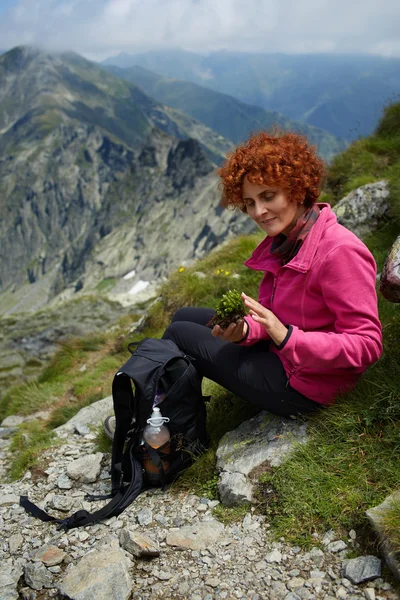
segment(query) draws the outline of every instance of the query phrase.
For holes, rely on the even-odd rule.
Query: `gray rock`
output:
[[[265,560],[269,563],[281,563],[282,559],[282,555],[280,551],[276,549],[274,549],[274,550],[266,555]]]
[[[155,557],[159,556],[160,552],[159,548],[156,542],[150,537],[137,531],[132,531],[128,529],[123,529],[120,533],[119,542],[120,540],[121,547],[136,557]]]
[[[74,504],[74,498],[68,496],[58,495],[57,494],[52,497],[50,504],[50,506],[56,510],[58,510],[64,512],[70,512]]]
[[[0,506],[3,506],[13,504],[19,504],[19,496],[15,494],[5,494],[1,496],[0,497]]]
[[[259,415],[243,423],[235,430],[224,435],[217,450],[217,466],[220,476],[218,487],[222,503],[229,506],[234,504],[253,500],[253,485],[251,479],[251,471],[266,461],[272,466],[279,466],[289,454],[296,443],[304,443],[306,439],[306,425],[302,421],[281,418],[262,411]]]
[[[24,568],[24,575],[26,584],[30,587],[35,590],[40,590],[43,588],[51,588],[53,584],[53,579],[52,575],[41,562],[35,562],[33,563],[27,563]]]
[[[24,416],[18,415],[11,415],[7,417],[2,421],[1,426],[4,427],[17,427],[23,423],[38,419],[43,420],[47,419],[51,413],[48,411],[41,411]]]
[[[380,549],[388,566],[392,572],[396,580],[400,582],[400,563],[398,554],[390,539],[384,529],[383,520],[387,511],[400,501],[400,489],[386,498],[381,504],[366,511],[366,515],[380,540]]]
[[[9,537],[9,550],[11,554],[14,554],[19,550],[23,543],[23,538],[21,534],[18,533]]]
[[[101,463],[103,456],[99,451],[98,453],[84,456],[74,461],[67,466],[67,473],[70,478],[85,483],[91,483],[95,482],[100,474],[101,468]]]
[[[400,302],[400,235],[395,241],[385,261],[380,280],[380,285],[379,289],[382,294],[388,301],[398,303]]]
[[[343,572],[344,576],[354,584],[358,584],[375,579],[381,576],[381,560],[374,556],[368,555],[370,556],[363,556],[345,561]]]
[[[342,540],[338,540],[330,543],[327,546],[327,550],[334,553],[339,552],[346,549],[347,548],[347,544]]]
[[[378,182],[369,184],[362,186],[351,192],[336,204],[333,210],[336,213],[339,223],[343,225],[361,238],[366,237],[369,233],[373,232],[388,215],[390,207],[389,196],[389,191],[387,181],[383,180]]]
[[[11,566],[7,564],[0,565],[0,596],[1,600],[17,600],[19,597],[17,589],[17,585],[19,580],[22,575],[22,569]]]
[[[211,521],[188,526],[185,526],[176,531],[171,531],[167,534],[166,541],[168,545],[185,549],[198,550],[203,550],[209,547],[209,545],[217,541],[224,531],[224,526],[220,523],[216,521]]]
[[[0,426],[0,439],[5,439],[10,437],[17,429],[16,427],[4,427]]]
[[[58,591],[72,600],[109,600],[113,598],[120,600],[128,600],[131,594],[131,581],[129,573],[129,561],[121,550],[113,548],[104,548],[106,549],[92,551],[87,554],[79,561],[77,565],[72,567],[58,586]]]
[[[75,426],[75,430],[74,428],[75,433],[80,434],[78,435],[84,436],[88,435],[90,432],[90,430],[88,426],[87,425],[80,422],[78,422]]]
[[[65,552],[59,548],[53,545],[49,544],[42,547],[34,556],[34,561],[40,561],[48,567],[52,567],[59,564],[63,561],[66,556]]]
[[[219,495],[223,504],[227,506],[232,506],[236,504],[241,504],[252,501],[253,497],[253,485],[244,474],[236,472],[232,473],[224,471],[219,475],[218,486]]]
[[[153,520],[153,514],[151,509],[147,508],[142,508],[144,509],[139,510],[136,516],[139,525],[144,526],[149,525]]]
[[[107,397],[81,409],[80,411],[65,424],[55,429],[55,432],[60,435],[66,433],[72,433],[76,430],[78,431],[86,427],[87,429],[89,425],[94,426],[98,426],[102,424],[104,420],[108,415],[113,413],[113,403],[112,396]]]
[[[28,587],[27,587],[20,589],[20,596],[22,599],[23,600],[35,600],[37,599],[37,595],[35,591]]]
[[[68,490],[72,488],[72,483],[70,479],[66,473],[62,473],[58,478],[56,483],[58,488],[66,490]]]

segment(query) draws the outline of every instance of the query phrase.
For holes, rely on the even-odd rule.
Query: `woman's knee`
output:
[[[188,320],[187,315],[188,317],[188,307],[181,307],[183,308],[179,308],[174,314],[172,318],[172,323],[179,321],[183,321]]]

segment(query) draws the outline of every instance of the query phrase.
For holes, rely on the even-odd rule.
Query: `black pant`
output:
[[[162,338],[173,340],[180,349],[195,359],[194,364],[200,374],[219,384],[231,392],[272,413],[285,416],[315,412],[321,405],[308,399],[290,386],[283,366],[278,356],[269,351],[269,341],[261,341],[251,346],[241,346],[212,336],[211,329],[204,325],[216,314],[212,309],[186,307],[178,310],[174,316],[171,324],[166,330]]]

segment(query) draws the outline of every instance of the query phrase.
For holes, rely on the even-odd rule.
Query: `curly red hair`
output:
[[[258,185],[269,185],[281,187],[290,194],[291,198],[299,202],[303,202],[306,209],[316,202],[320,193],[320,188],[325,171],[323,161],[317,156],[315,148],[308,143],[305,137],[299,134],[276,131],[272,133],[261,132],[253,135],[245,142],[227,154],[226,162],[217,171],[221,179],[220,186],[223,192],[221,202],[223,206],[238,208],[246,212],[242,197],[242,189],[243,179],[247,175],[250,181]]]

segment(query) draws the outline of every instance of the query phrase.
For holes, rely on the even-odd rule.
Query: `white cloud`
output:
[[[147,49],[178,46],[190,50],[205,52],[220,49],[274,52],[358,52],[400,56],[400,3],[396,0],[352,0],[302,0],[209,0],[17,0],[15,6],[2,15],[0,26],[0,47],[7,48],[21,44],[38,44],[57,49],[71,49],[93,58],[101,58],[120,52],[134,52]]]

